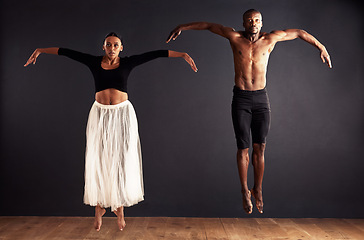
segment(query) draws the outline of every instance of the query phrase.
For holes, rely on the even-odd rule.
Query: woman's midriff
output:
[[[95,100],[100,103],[106,105],[113,105],[118,104],[127,100],[128,100],[128,94],[124,92],[120,91],[116,89],[110,88],[111,89],[106,89],[96,93],[95,96]]]

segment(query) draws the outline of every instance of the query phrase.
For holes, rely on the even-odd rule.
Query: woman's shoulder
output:
[[[121,56],[120,57],[119,56],[120,62],[125,63],[123,64],[131,62],[133,60],[133,56]]]

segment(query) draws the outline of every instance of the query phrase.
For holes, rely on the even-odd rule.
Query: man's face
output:
[[[253,12],[246,15],[243,20],[243,25],[245,29],[246,32],[250,33],[255,34],[259,33],[263,25],[262,22],[262,17],[260,13],[256,12]]]

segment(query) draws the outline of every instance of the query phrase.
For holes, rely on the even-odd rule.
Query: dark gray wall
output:
[[[36,65],[24,69],[23,65],[36,47],[63,46],[98,55],[102,55],[101,46],[103,36],[110,31],[116,31],[123,35],[125,50],[121,55],[130,55],[156,49],[169,49],[188,52],[195,60],[200,70],[195,74],[182,59],[159,59],[136,68],[129,78],[129,95],[138,115],[143,155],[145,190],[145,201],[126,210],[127,216],[189,216],[212,217],[245,217],[241,203],[241,196],[235,157],[236,149],[230,115],[230,107],[234,77],[232,55],[228,41],[206,31],[184,31],[176,42],[164,44],[168,34],[177,24],[193,21],[212,21],[238,29],[242,29],[242,13],[249,8],[257,8],[263,13],[264,31],[291,28],[305,29],[324,43],[331,55],[334,68],[330,69],[322,63],[317,49],[301,40],[278,43],[271,55],[268,71],[268,89],[272,107],[272,124],[266,151],[266,171],[264,181],[265,217],[364,217],[363,167],[364,163],[362,154],[364,125],[363,68],[363,19],[359,5],[354,1],[295,1],[289,0],[267,1],[252,0],[234,1],[219,0],[209,1],[138,1],[134,0],[112,1],[27,1],[1,1],[1,56],[0,60],[1,88],[1,109],[0,215],[70,215],[91,216],[94,208],[83,205],[83,186],[85,131],[88,112],[94,100],[93,78],[87,68],[65,57],[41,55]],[[249,181],[252,187],[252,176],[250,171]]]

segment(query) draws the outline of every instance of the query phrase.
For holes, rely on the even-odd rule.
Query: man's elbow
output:
[[[297,37],[301,38],[302,39],[308,38],[306,37],[309,35],[306,31],[301,29],[297,29]]]
[[[206,30],[213,31],[220,28],[219,24],[208,22],[204,22],[204,26]]]

